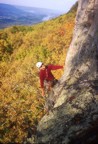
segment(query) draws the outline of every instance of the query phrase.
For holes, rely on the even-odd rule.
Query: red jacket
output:
[[[55,79],[55,78],[51,72],[51,70],[53,70],[62,69],[63,67],[64,66],[53,65],[50,65],[46,66],[44,70],[40,70],[39,74],[40,78],[40,84],[42,89],[44,86],[44,80],[50,81],[54,79]]]

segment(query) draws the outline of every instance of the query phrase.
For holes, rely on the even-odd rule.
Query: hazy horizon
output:
[[[59,0],[54,1],[56,0],[40,0],[42,1],[38,0],[29,0],[25,1],[21,0],[20,1],[14,0],[0,0],[0,3],[8,4],[22,6],[32,7],[43,8],[49,9],[56,10],[63,12],[68,12],[66,11],[70,10],[70,8],[74,5],[76,1],[79,1],[77,0],[61,0],[63,1]]]

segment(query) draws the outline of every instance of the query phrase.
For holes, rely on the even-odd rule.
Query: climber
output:
[[[64,68],[64,66],[54,65],[50,64],[52,65],[44,65],[44,63],[42,62],[38,62],[37,61],[36,66],[39,70],[40,84],[41,88],[42,96],[45,96],[45,89],[46,87],[48,91],[50,91],[52,87],[56,84],[58,80],[56,79],[55,78],[52,73],[51,70],[55,70]]]

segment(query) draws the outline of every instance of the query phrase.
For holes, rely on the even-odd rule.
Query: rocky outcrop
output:
[[[50,111],[49,115],[45,115],[40,122],[38,126],[37,140],[38,143],[55,144],[77,144],[77,143],[81,144],[83,143],[88,144],[93,141],[93,138],[96,141],[98,134],[97,135],[98,129],[98,84],[97,85],[98,81],[81,81],[79,84],[78,82],[71,85],[72,84],[66,84],[63,88],[61,95],[60,94],[61,98],[57,99],[57,101],[54,107],[53,112]]]
[[[43,117],[38,125],[37,130],[37,138],[36,143],[41,144],[97,144],[98,136],[98,18],[98,0],[79,0],[78,9],[76,19],[76,25],[74,30],[73,39],[68,52],[65,64],[65,71],[63,76],[58,84],[54,89],[54,93],[53,97],[56,99],[53,111]]]

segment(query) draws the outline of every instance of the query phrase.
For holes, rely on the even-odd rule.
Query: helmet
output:
[[[37,68],[40,68],[41,67],[43,63],[41,62],[37,62],[36,65]]]

